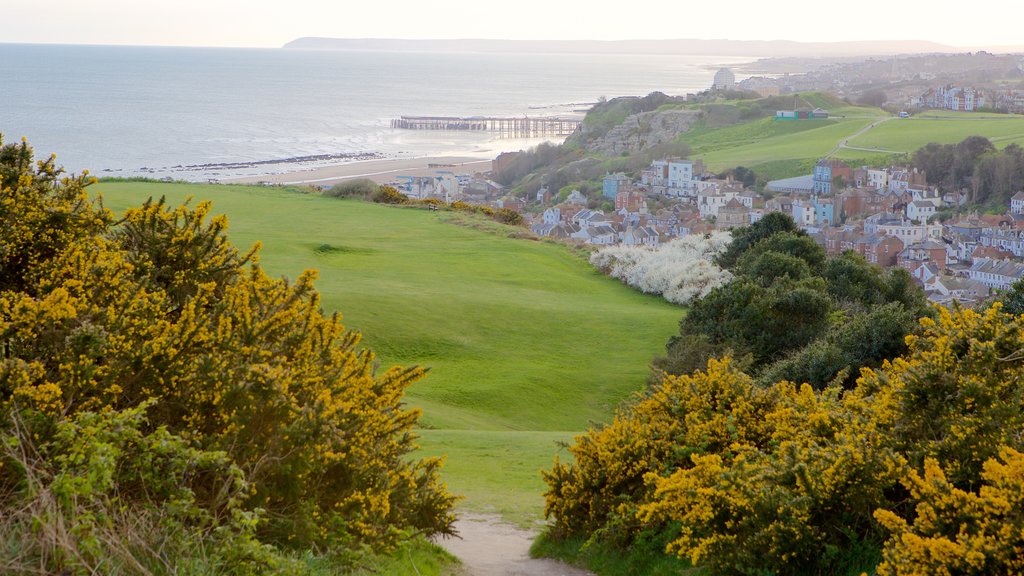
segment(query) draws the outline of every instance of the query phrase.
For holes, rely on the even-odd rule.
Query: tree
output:
[[[717,262],[722,268],[731,269],[736,264],[743,253],[759,241],[779,232],[791,232],[797,234],[804,234],[789,215],[772,211],[750,226],[732,229],[733,240],[725,251],[718,257]]]

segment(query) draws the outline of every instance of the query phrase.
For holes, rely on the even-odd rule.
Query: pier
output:
[[[573,133],[580,124],[582,120],[562,117],[525,117],[513,118],[491,117],[443,117],[421,116],[404,116],[391,121],[391,128],[416,130],[484,131],[498,133],[501,137],[520,138],[551,136],[567,136]]]

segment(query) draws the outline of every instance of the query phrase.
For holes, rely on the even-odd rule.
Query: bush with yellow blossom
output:
[[[879,574],[1012,574],[1024,570],[1024,455],[1024,317],[1003,314],[998,304],[983,312],[961,309],[937,311],[936,318],[921,319],[922,334],[908,337],[909,352],[875,370],[863,368],[853,390],[832,386],[820,391],[786,381],[760,387],[728,361],[710,361],[706,371],[666,379],[618,413],[611,425],[585,433],[571,448],[575,463],[557,463],[545,476],[552,538],[582,537],[603,545],[629,547],[648,531],[661,533],[667,551],[715,574],[856,574],[877,569]]]
[[[324,316],[311,271],[292,282],[269,277],[257,263],[258,246],[242,254],[226,239],[227,219],[211,216],[209,203],[176,207],[150,201],[118,218],[87,197],[88,176],[64,177],[51,160],[35,163],[30,148],[25,143],[0,147],[0,401],[8,428],[20,419],[53,423],[39,426],[38,443],[45,445],[52,430],[82,414],[102,414],[146,407],[140,434],[163,430],[192,449],[224,454],[248,488],[236,507],[259,517],[253,532],[262,543],[345,552],[365,548],[389,550],[410,533],[451,534],[454,500],[438,479],[438,459],[411,460],[418,412],[403,405],[403,390],[425,375],[423,369],[396,367],[377,373],[373,353],[358,346],[360,335],[346,330],[337,315]],[[7,464],[0,469],[0,484],[17,488],[0,495],[7,507],[27,497],[23,467]],[[194,478],[195,509],[212,509],[216,500],[199,473]]]

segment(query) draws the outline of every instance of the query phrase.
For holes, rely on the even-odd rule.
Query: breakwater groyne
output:
[[[497,133],[501,136],[514,138],[548,136],[567,136],[573,133],[582,121],[574,118],[556,117],[451,117],[429,116],[403,116],[391,121],[391,127],[399,129],[420,130],[484,131]]]

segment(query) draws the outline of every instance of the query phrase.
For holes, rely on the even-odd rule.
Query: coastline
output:
[[[392,181],[399,176],[431,176],[441,171],[452,171],[458,173],[490,172],[493,160],[466,156],[429,156],[427,157],[372,160],[357,161],[334,165],[301,170],[296,170],[275,174],[219,179],[220,183],[250,184],[306,185],[329,186],[347,180],[366,178],[381,184]]]

